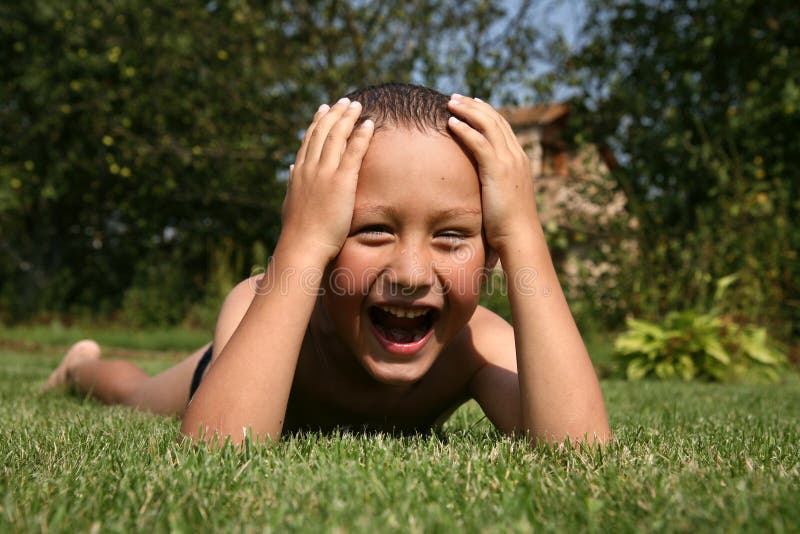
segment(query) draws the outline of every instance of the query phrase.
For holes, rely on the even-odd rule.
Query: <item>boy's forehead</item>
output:
[[[481,213],[480,186],[476,169],[460,145],[452,139],[437,132],[423,133],[416,130],[392,130],[378,130],[373,138],[359,173],[356,201],[356,212],[365,214],[369,211],[393,206],[397,209],[415,206],[425,210],[426,218],[432,213],[459,212],[465,216]]]
[[[370,148],[377,144],[388,142],[392,144],[409,144],[414,146],[429,145],[441,145],[444,141],[459,146],[453,137],[431,129],[423,131],[417,128],[401,126],[399,127],[392,126],[379,128],[374,133]]]
[[[441,180],[452,178],[477,179],[477,171],[471,158],[460,144],[452,138],[435,131],[422,132],[416,129],[393,128],[377,130],[362,163],[362,171],[369,175],[371,171],[379,171],[383,174],[394,168],[399,174],[428,174]]]

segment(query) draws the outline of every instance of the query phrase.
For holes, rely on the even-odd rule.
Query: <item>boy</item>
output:
[[[181,415],[181,432],[196,439],[208,435],[241,443],[249,431],[259,439],[278,440],[283,431],[343,426],[390,431],[423,431],[441,423],[465,400],[474,397],[492,422],[503,432],[529,434],[531,439],[558,442],[566,439],[604,442],[610,434],[599,384],[560,287],[538,219],[528,158],[507,123],[491,106],[479,100],[454,94],[451,98],[419,86],[391,84],[359,90],[331,106],[321,105],[308,129],[292,168],[283,210],[282,231],[266,273],[235,286],[221,308],[213,342],[174,367],[152,378],[128,362],[100,360],[99,346],[88,340],[74,345],[44,387],[67,384],[106,403],[120,403],[162,414]],[[500,258],[507,279],[514,327],[478,304],[482,277]]]

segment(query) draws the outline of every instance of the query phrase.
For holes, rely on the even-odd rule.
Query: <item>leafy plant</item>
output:
[[[765,328],[749,324],[741,324],[722,314],[716,303],[720,300],[726,288],[735,280],[736,276],[728,276],[718,282],[715,294],[715,304],[710,311],[703,313],[691,310],[669,312],[661,324],[630,318],[626,321],[628,329],[615,340],[615,357],[623,364],[624,374],[628,380],[638,380],[652,377],[663,380],[681,379],[685,381],[698,380],[726,382],[774,382],[780,380],[780,372],[787,362],[785,355],[771,344]]]

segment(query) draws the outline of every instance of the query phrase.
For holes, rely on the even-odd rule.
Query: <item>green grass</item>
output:
[[[253,447],[241,453],[230,449],[215,453],[177,444],[178,421],[162,419],[61,394],[38,396],[36,390],[59,358],[56,349],[40,348],[33,350],[0,349],[0,532],[29,531],[278,531],[294,530],[311,531],[562,531],[800,531],[800,386],[797,381],[777,386],[742,386],[606,382],[602,383],[616,440],[602,452],[527,447],[522,441],[497,436],[474,404],[459,409],[440,436],[405,437],[313,434],[289,437],[275,447]],[[175,359],[150,356],[141,361],[153,372]]]
[[[211,341],[214,332],[210,330],[193,330],[180,327],[168,327],[157,329],[140,329],[134,330],[120,326],[65,326],[58,322],[47,324],[5,326],[0,323],[0,343],[8,345],[21,345],[28,348],[36,348],[40,345],[66,347],[83,338],[95,339],[104,347],[119,347],[129,349],[156,351],[176,351],[188,353]]]

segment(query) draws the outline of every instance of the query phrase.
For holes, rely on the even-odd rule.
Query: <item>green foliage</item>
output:
[[[796,36],[800,15],[795,3],[787,0],[701,0],[694,2],[657,2],[650,0],[591,0],[582,48],[566,62],[564,71],[581,89],[574,128],[590,139],[613,149],[620,163],[613,175],[627,196],[629,212],[640,224],[630,235],[637,241],[640,257],[619,279],[631,312],[638,316],[658,317],[673,309],[707,305],[709,282],[732,271],[741,277],[724,304],[727,312],[746,321],[766,325],[784,341],[800,336],[800,263],[797,256],[800,244],[800,160],[800,103],[798,99],[800,44]]]
[[[741,325],[710,313],[702,314],[692,311],[670,312],[660,324],[629,318],[626,322],[628,329],[615,340],[615,348],[617,356],[624,368],[625,375],[628,380],[639,380],[645,378],[655,378],[663,380],[699,380],[729,382],[740,382],[779,381],[786,359],[783,354],[769,345],[766,328],[758,328],[751,325]]]
[[[294,64],[288,56],[270,53],[281,46],[274,30],[278,15],[231,4],[208,6],[129,0],[122,2],[33,2],[4,4],[0,18],[2,77],[4,94],[0,188],[6,201],[0,206],[3,312],[16,319],[43,309],[66,311],[103,304],[114,310],[124,303],[125,291],[143,280],[153,288],[132,288],[128,301],[147,302],[165,292],[169,299],[143,312],[147,322],[177,320],[179,313],[160,313],[203,292],[209,257],[227,235],[241,243],[274,238],[279,220],[277,209],[284,187],[276,181],[277,170],[294,144],[296,132],[307,113],[308,99],[300,89],[277,95],[265,89],[283,82]],[[162,280],[155,272],[168,262],[170,275]],[[177,302],[177,285],[191,288]],[[185,284],[176,284],[175,272],[184,272]]]
[[[710,311],[703,313],[691,310],[668,313],[661,324],[630,318],[626,321],[628,329],[618,336],[614,344],[616,357],[621,363],[624,374],[628,380],[639,380],[645,378],[655,378],[663,380],[700,380],[726,382],[777,382],[787,363],[787,357],[769,341],[766,329],[748,324],[740,324],[729,317],[722,315],[719,306],[714,306]],[[714,303],[722,302],[725,294],[738,277],[732,274],[719,280],[714,295]]]
[[[167,261],[162,263],[141,262],[138,267],[131,286],[123,293],[122,310],[122,318],[126,325],[140,327],[155,327],[161,324],[176,324],[183,319],[191,302],[197,298],[190,293],[193,289],[190,280],[186,277],[178,266]]]

